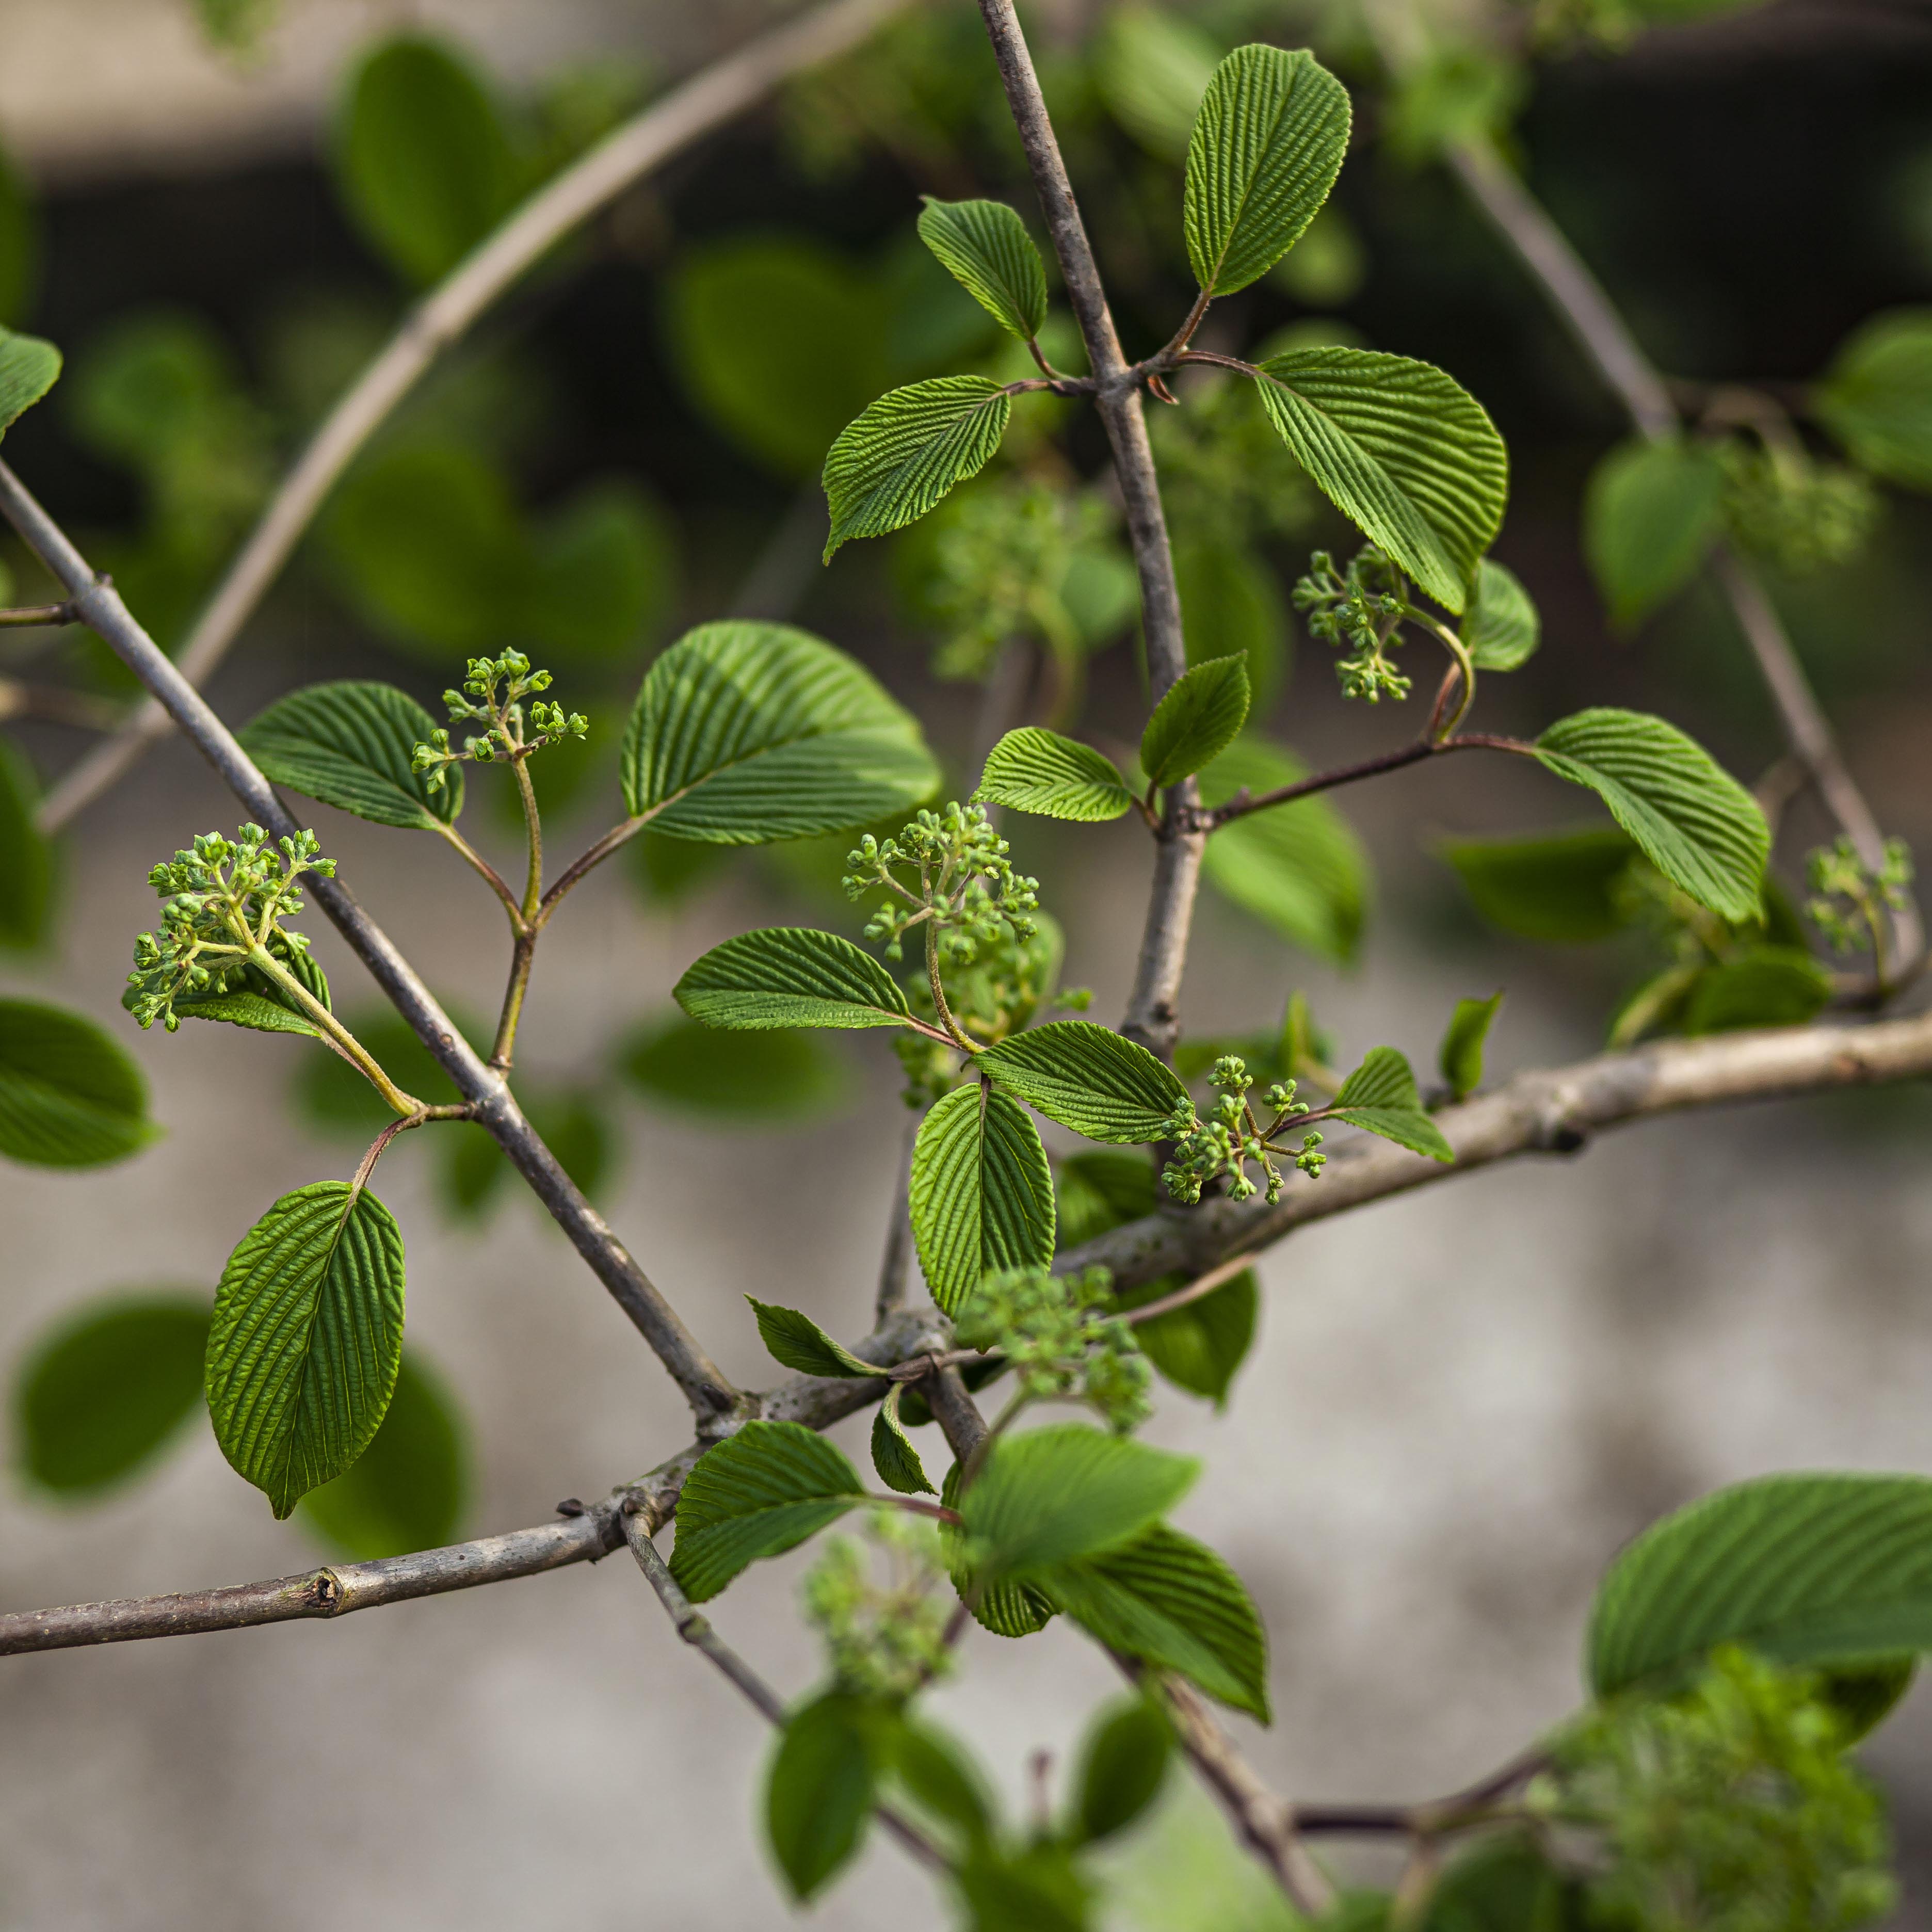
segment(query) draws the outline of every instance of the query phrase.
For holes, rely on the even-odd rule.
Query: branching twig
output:
[[[524,1118],[502,1077],[480,1060],[407,962],[338,880],[314,877],[306,888],[364,963],[565,1232],[677,1381],[704,1428],[730,1414],[740,1396]],[[257,822],[280,838],[300,829],[258,767],[184,675],[134,619],[111,584],[95,577],[77,550],[4,463],[0,463],[0,511],[68,592],[77,613],[135,673]]]
[[[664,161],[754,104],[787,79],[851,49],[908,4],[908,0],[837,0],[802,18],[788,22],[680,86],[614,132],[534,195],[428,296],[332,412],[285,480],[201,616],[181,654],[180,668],[190,685],[202,685],[231,646],[348,464],[435,362],[490,306],[564,236]],[[115,782],[170,726],[165,710],[146,703],[116,738],[77,763],[49,794],[40,809],[44,829],[57,829]]]

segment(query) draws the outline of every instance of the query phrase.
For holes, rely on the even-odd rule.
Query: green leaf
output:
[[[1160,8],[1134,4],[1110,11],[1096,38],[1095,84],[1106,107],[1135,139],[1161,160],[1177,164],[1185,160],[1199,106],[1219,62],[1220,48],[1197,25]]]
[[[429,712],[400,689],[381,682],[344,680],[305,686],[283,698],[259,715],[237,735],[270,780],[373,822],[404,828],[435,830],[440,824],[452,824],[461,810],[464,784],[460,766],[451,766],[440,789],[430,790],[427,775],[412,770],[413,747],[429,740],[436,727]]]
[[[1003,327],[1023,341],[1036,337],[1046,318],[1048,298],[1043,261],[1018,212],[1004,203],[982,199],[947,203],[927,195],[917,223],[918,232],[933,254]]]
[[[502,116],[469,63],[446,41],[400,35],[377,47],[362,63],[351,82],[336,147],[338,188],[350,218],[367,241],[409,280],[424,286],[444,277],[506,215],[517,196],[518,165]]]
[[[911,1166],[910,1206],[918,1255],[934,1301],[949,1314],[957,1310],[989,1270],[1047,1265],[1053,1252],[1054,1216],[1051,1171],[1036,1131],[1024,1107],[998,1090],[975,1083],[954,1089],[929,1111],[918,1130]]]
[[[453,1397],[412,1352],[403,1356],[388,1409],[367,1450],[346,1473],[305,1495],[298,1508],[305,1526],[338,1554],[358,1562],[396,1556],[450,1544],[458,1534],[470,1480],[466,1440]]]
[[[1619,827],[1598,826],[1570,832],[1507,840],[1447,842],[1438,849],[1457,873],[1478,914],[1502,930],[1534,941],[1586,944],[1610,938],[1628,923],[1629,915],[1618,888],[1639,854],[1635,842]]]
[[[1156,1205],[1154,1166],[1147,1155],[1091,1152],[1070,1156],[1056,1162],[1057,1234],[1060,1250],[1072,1249],[1116,1227],[1154,1213]]]
[[[1306,798],[1244,816],[1217,830],[1208,840],[1204,860],[1204,876],[1216,889],[1306,952],[1341,965],[1353,961],[1360,938],[1370,890],[1366,857],[1352,830],[1326,798]],[[1264,741],[1249,738],[1238,740],[1202,775],[1202,796],[1210,806],[1223,803],[1244,788],[1257,796],[1306,776],[1306,769],[1288,753]]]
[[[622,762],[626,806],[633,816],[649,816],[657,832],[712,843],[747,845],[848,830],[915,806],[932,796],[939,778],[916,722],[860,665],[819,639],[788,626],[730,620],[699,626],[663,652],[645,676],[626,736]]]
[[[1141,1819],[1160,1793],[1174,1749],[1173,1727],[1164,1713],[1145,1696],[1133,1696],[1118,1702],[1096,1720],[1083,1741],[1073,1780],[1072,1834],[1078,1844],[1090,1844],[1115,1835]]]
[[[58,378],[63,363],[60,352],[47,341],[0,328],[0,437],[25,411],[44,398]]]
[[[1252,1346],[1258,1321],[1260,1288],[1253,1271],[1245,1270],[1202,1299],[1135,1325],[1136,1338],[1152,1365],[1166,1381],[1186,1391],[1210,1399],[1218,1408],[1224,1408],[1232,1380]],[[1184,1286],[1185,1276],[1170,1274],[1118,1294],[1118,1304],[1124,1311],[1138,1307]]]
[[[847,540],[887,534],[923,517],[957,484],[979,473],[998,450],[1010,417],[1011,399],[1000,385],[980,376],[940,377],[893,390],[873,403],[842,431],[826,454],[822,478],[830,512],[831,527],[823,556],[826,562]]]
[[[808,928],[761,928],[739,936],[708,952],[692,964],[674,988],[674,998],[692,1018],[712,1028],[754,1030],[802,1026],[856,1030],[903,1024],[910,1016],[902,990],[880,964],[848,940],[832,934]]]
[[[1763,946],[1748,949],[1731,958],[1708,968],[1699,975],[1681,1016],[1680,1030],[1687,1035],[1704,1035],[1732,1030],[1802,1024],[1815,1017],[1832,998],[1835,986],[1830,971],[1808,953],[1789,946]]]
[[[1582,1932],[1588,1923],[1583,1902],[1584,1883],[1561,1872],[1538,1845],[1527,1838],[1512,1834],[1481,1841],[1449,1865],[1439,1881],[1424,1922],[1425,1932]]]
[[[659,506],[628,478],[604,478],[586,485],[537,528],[523,596],[512,618],[526,634],[532,652],[550,668],[602,665],[626,652],[662,623],[675,602],[679,556],[674,534]]]
[[[1277,572],[1254,548],[1223,533],[1213,536],[1190,530],[1174,543],[1174,559],[1189,662],[1194,664],[1232,655],[1245,659],[1251,692],[1250,718],[1264,720],[1286,680],[1292,658],[1292,626]]]
[[[858,1851],[874,1802],[875,1780],[872,1740],[875,1714],[861,1700],[835,1690],[802,1707],[790,1718],[781,1736],[768,1772],[765,1803],[766,1835],[794,1898],[803,1904],[820,1892]]]
[[[1070,1848],[1048,1838],[1015,1850],[1000,1846],[989,1840],[974,1847],[953,1872],[954,1882],[970,1915],[965,1932],[1091,1932],[1094,1887],[1078,1868]]]
[[[656,1105],[700,1118],[721,1127],[791,1125],[836,1115],[850,1103],[854,1090],[849,1064],[809,1033],[783,1030],[745,1033],[723,1030],[674,1014],[643,1026],[626,1041],[618,1063],[620,1071],[643,1097]]]
[[[84,1017],[38,1001],[0,998],[0,1155],[26,1163],[60,1168],[104,1166],[124,1159],[159,1138],[160,1130],[148,1120],[147,1084],[136,1064],[100,1028]]]
[[[705,1453],[694,1467],[678,1501],[676,1541],[670,1568],[694,1603],[715,1597],[753,1562],[788,1551],[865,1500],[860,1474],[843,1454],[815,1432],[792,1422],[754,1420]]]
[[[1180,1673],[1212,1696],[1269,1722],[1267,1636],[1252,1600],[1236,1574],[1215,1552],[1162,1524],[1155,1524],[1120,1548],[1055,1569],[1042,1579],[1044,1588],[1065,1612],[1107,1646]]]
[[[885,1370],[859,1359],[800,1311],[762,1302],[748,1295],[746,1298],[754,1311],[761,1340],[770,1354],[782,1365],[809,1376],[846,1378],[884,1376]]]
[[[1596,707],[1556,722],[1535,740],[1537,756],[1556,775],[1596,791],[1618,823],[1664,875],[1699,902],[1736,924],[1751,922],[1760,916],[1770,833],[1757,802],[1690,738],[1664,720],[1646,714]]]
[[[26,311],[38,284],[42,253],[39,213],[32,189],[16,163],[3,151],[0,151],[0,322],[16,320]]]
[[[1540,642],[1540,616],[1526,590],[1512,572],[1486,557],[1478,564],[1472,596],[1460,634],[1477,670],[1504,672],[1520,668],[1536,651]]]
[[[1307,52],[1256,44],[1239,46],[1219,64],[1202,101],[1187,152],[1184,221],[1190,262],[1202,290],[1217,296],[1231,294],[1264,275],[1299,238],[1330,193],[1348,149],[1352,116],[1347,90]]]
[[[1462,613],[1479,562],[1502,524],[1509,484],[1507,450],[1486,413],[1452,378],[1430,364],[1381,352],[1343,346],[1300,348],[1260,363],[1260,397],[1277,430],[1324,494],[1438,602],[1452,612]]]
[[[1092,747],[1041,728],[1024,727],[1006,733],[990,752],[972,802],[1001,805],[1035,814],[1079,822],[1096,822],[1118,818],[1131,808],[1133,800],[1114,763]]]
[[[219,995],[177,998],[174,1010],[178,1016],[236,1024],[250,1030],[320,1039],[323,1036],[292,994],[253,964],[243,965],[238,984]],[[282,962],[290,972],[326,1009],[331,1006],[330,992],[324,971],[308,952],[293,952]],[[131,1011],[139,997],[139,989],[131,985],[122,994],[122,1007]],[[386,1120],[388,1112],[377,1096],[375,1102]],[[345,1066],[345,1075],[360,1081],[361,1076]]]
[[[964,1832],[970,1841],[983,1838],[993,1828],[994,1815],[986,1792],[970,1760],[944,1732],[902,1714],[884,1732],[881,1756],[914,1801],[928,1814]]]
[[[764,465],[790,480],[817,474],[836,436],[891,379],[887,364],[886,307],[874,282],[836,252],[804,237],[733,238],[687,253],[670,276],[666,316],[670,349],[692,398],[716,426]]]
[[[904,1495],[935,1494],[919,1456],[903,1425],[900,1413],[905,1384],[895,1382],[874,1415],[871,1435],[871,1453],[875,1471],[890,1489]]]
[[[40,1489],[62,1497],[88,1498],[125,1481],[151,1463],[200,1406],[208,1316],[206,1294],[154,1293],[94,1303],[67,1319],[38,1343],[21,1370],[14,1396],[16,1465]]]
[[[369,1191],[328,1180],[284,1194],[239,1243],[225,1266],[218,1289],[206,1367],[206,1393],[216,1437],[232,1468],[268,1496],[278,1519],[286,1517],[302,1496],[346,1472],[370,1444],[392,1398],[400,1358],[404,1298],[404,1245],[393,1216]]]
[[[1722,1644],[1739,1643],[1784,1666],[1820,1667],[1932,1649],[1932,1480],[1916,1476],[1802,1473],[1768,1476],[1715,1492],[1653,1526],[1623,1550],[1603,1579],[1592,1612],[1587,1649],[1587,1670],[1594,1694],[1604,1698],[1638,1685],[1666,1686]]]
[[[1459,1000],[1439,1048],[1438,1064],[1444,1078],[1457,1101],[1465,1099],[1482,1084],[1486,1038],[1504,996],[1500,990],[1485,1000],[1467,998]]]
[[[1905,309],[1882,314],[1868,321],[1842,346],[1815,394],[1817,416],[1859,464],[1882,478],[1920,490],[1932,490],[1932,309]]]
[[[1332,1104],[1337,1118],[1421,1154],[1447,1162],[1454,1159],[1454,1150],[1423,1107],[1414,1074],[1406,1058],[1394,1048],[1382,1046],[1372,1048],[1361,1064],[1347,1078]]]
[[[1614,622],[1633,625],[1682,589],[1696,572],[1720,530],[1726,473],[1715,454],[1701,445],[1681,440],[1660,443],[1634,440],[1620,446],[1602,459],[1592,475],[1585,496],[1583,536],[1586,555]]]
[[[1083,1020],[1054,1021],[1010,1036],[981,1054],[974,1064],[1000,1085],[1052,1119],[1091,1139],[1123,1145],[1155,1142],[1187,1090],[1171,1070],[1145,1048],[1102,1026]]]
[[[1140,748],[1140,760],[1151,789],[1162,790],[1198,771],[1220,754],[1234,740],[1248,715],[1250,694],[1246,662],[1234,656],[1198,664],[1189,668],[1164,695],[1145,726]]]
[[[1056,1424],[998,1441],[959,1506],[967,1533],[981,1553],[983,1569],[994,1576],[1017,1577],[1091,1557],[1136,1537],[1175,1504],[1192,1485],[1201,1466],[1196,1461],[1078,1424]]]
[[[11,741],[0,738],[0,947],[31,950],[46,938],[52,898],[53,857],[51,845],[39,830],[35,818],[38,788],[30,764]]]

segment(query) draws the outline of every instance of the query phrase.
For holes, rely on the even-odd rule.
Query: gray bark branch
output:
[[[786,79],[850,50],[908,4],[908,0],[836,0],[800,19],[789,21],[680,85],[612,134],[536,194],[424,300],[333,409],[283,483],[199,620],[182,653],[179,666],[190,685],[202,686],[230,647],[348,464],[440,356],[558,241],[670,158],[756,104]],[[152,702],[142,704],[116,736],[79,760],[49,792],[40,810],[43,830],[56,830],[116,782],[170,726],[165,709]]]
[[[339,880],[314,877],[306,888],[460,1090],[586,1262],[664,1364],[704,1426],[729,1414],[740,1396],[527,1122],[504,1078],[476,1055],[406,961]],[[0,512],[68,591],[79,614],[134,671],[257,822],[280,838],[302,830],[257,766],[184,676],[134,619],[110,582],[98,578],[76,548],[4,463],[0,463]]]

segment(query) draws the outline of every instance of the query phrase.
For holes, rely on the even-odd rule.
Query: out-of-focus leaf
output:
[[[1635,623],[1682,588],[1696,572],[1720,530],[1725,473],[1715,454],[1699,444],[1633,440],[1612,451],[1598,464],[1590,480],[1583,509],[1586,554],[1613,620],[1621,626]]]
[[[876,1726],[873,1712],[861,1700],[834,1691],[796,1712],[784,1728],[768,1774],[764,1810],[767,1840],[794,1898],[802,1903],[815,1896],[856,1852],[870,1818],[875,1780],[871,1733]]]
[[[1815,1017],[1829,1002],[1834,990],[1832,973],[1808,953],[1788,946],[1764,946],[1748,949],[1734,958],[1711,966],[1700,974],[1689,994],[1678,1024],[1684,1034],[1700,1035],[1738,1029],[1802,1024]]]
[[[1932,310],[1911,308],[1882,314],[1864,323],[1840,349],[1818,388],[1816,400],[1820,417],[1857,461],[1877,476],[1919,490],[1932,490]]]
[[[1260,1296],[1258,1282],[1252,1270],[1245,1270],[1200,1300],[1136,1325],[1135,1335],[1148,1359],[1168,1382],[1225,1408],[1231,1384],[1251,1348],[1258,1324]],[[1138,1308],[1183,1286],[1185,1276],[1169,1274],[1118,1296],[1123,1310]]]
[[[1459,1000],[1438,1050],[1440,1070],[1455,1099],[1463,1100],[1480,1084],[1483,1076],[1485,1042],[1491,1024],[1504,996],[1501,990],[1486,999],[1463,998]]]
[[[1271,567],[1247,547],[1216,538],[1192,534],[1174,546],[1174,563],[1190,665],[1234,655],[1245,659],[1252,698],[1252,713],[1257,722],[1264,722],[1286,679],[1291,656],[1289,622],[1278,579]]]
[[[10,741],[0,737],[0,949],[28,950],[38,946],[45,938],[52,902],[54,870],[52,849],[34,822],[38,788],[27,758]]]
[[[38,282],[40,253],[38,213],[25,178],[4,151],[0,151],[0,324],[10,324],[24,316]]]
[[[620,1069],[639,1095],[652,1103],[714,1122],[719,1126],[790,1125],[832,1116],[849,1103],[854,1088],[848,1064],[812,1033],[790,1029],[743,1032],[718,1030],[679,1015],[648,1024],[632,1036],[621,1054]]]
[[[1594,826],[1574,832],[1500,841],[1456,841],[1441,845],[1441,854],[1456,871],[1478,912],[1493,925],[1520,937],[1550,943],[1590,943],[1610,938],[1628,922],[1628,916],[1617,887],[1640,854],[1635,842],[1618,826]]]
[[[209,1316],[206,1294],[160,1292],[134,1294],[89,1304],[62,1322],[38,1342],[21,1370],[14,1391],[16,1465],[42,1490],[62,1497],[86,1498],[120,1484],[148,1466],[200,1406]]]
[[[369,1446],[345,1473],[308,1493],[297,1507],[305,1526],[338,1554],[357,1562],[398,1556],[450,1544],[458,1534],[470,1484],[467,1436],[452,1394],[413,1351],[404,1354],[387,1412]]]
[[[326,1133],[365,1142],[395,1117],[380,1095],[358,1070],[332,1052],[308,1054],[298,1071],[295,1087],[296,1108],[307,1126]],[[399,1016],[386,1008],[358,1010],[344,1022],[403,1090],[432,1105],[454,1104],[461,1098],[450,1078]],[[470,1045],[487,1052],[491,1033],[460,1003],[443,1002],[445,1008]],[[456,1134],[460,1128],[436,1129]]]
[[[1089,1152],[1072,1156],[1057,1163],[1055,1184],[1058,1245],[1062,1250],[1075,1247],[1112,1228],[1154,1212],[1156,1204],[1154,1167],[1146,1154]]]
[[[338,187],[347,212],[364,239],[408,280],[424,285],[440,279],[500,221],[515,200],[520,167],[503,115],[470,62],[446,40],[405,34],[387,40],[367,56],[350,80],[334,149]]]
[[[1111,113],[1141,144],[1162,160],[1178,163],[1185,159],[1199,106],[1216,68],[1222,49],[1192,21],[1162,8],[1132,4],[1108,14],[1096,43],[1095,80],[1102,98]]]
[[[520,616],[539,661],[554,666],[605,662],[633,647],[661,625],[675,602],[676,550],[662,511],[640,488],[626,480],[610,479],[591,484],[568,501],[536,532],[531,574]]]
[[[1082,1745],[1072,1798],[1074,1826],[1081,1841],[1090,1844],[1113,1836],[1138,1820],[1159,1795],[1174,1750],[1173,1726],[1162,1711],[1147,1696],[1124,1699],[1102,1713],[1090,1729]]]
[[[32,1165],[68,1168],[102,1166],[123,1160],[158,1138],[160,1131],[148,1118],[147,1084],[137,1065],[91,1019],[40,1002],[0,998],[0,1156]]]
[[[571,1180],[593,1202],[601,1200],[622,1144],[605,1102],[594,1092],[530,1090],[519,1082],[524,1112]],[[438,1192],[442,1205],[458,1220],[480,1220],[500,1196],[513,1174],[508,1158],[488,1131],[475,1123],[454,1123],[437,1128],[434,1138]]]

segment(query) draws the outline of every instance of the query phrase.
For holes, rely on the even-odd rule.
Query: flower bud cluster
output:
[[[848,872],[842,882],[849,898],[857,899],[882,886],[892,894],[867,924],[866,937],[884,942],[888,958],[901,959],[905,932],[923,924],[934,933],[938,956],[948,964],[965,967],[1009,934],[1023,941],[1035,933],[1038,880],[1016,874],[1008,856],[1010,846],[991,824],[982,807],[953,802],[940,812],[923,810],[897,835],[881,842],[868,833],[847,856]],[[916,889],[900,874],[917,872]]]
[[[1834,950],[1842,954],[1881,945],[1884,912],[1904,910],[1915,872],[1910,848],[1902,838],[1888,840],[1881,866],[1875,871],[1864,863],[1850,837],[1841,835],[1832,847],[1816,849],[1808,857],[1808,878],[1815,896],[1808,901],[1805,910]]]
[[[1385,694],[1398,701],[1408,696],[1412,680],[1397,671],[1386,653],[1401,640],[1400,625],[1406,610],[1403,580],[1389,560],[1374,545],[1364,546],[1339,576],[1330,553],[1318,550],[1311,555],[1310,572],[1298,581],[1292,596],[1295,608],[1306,614],[1310,634],[1347,652],[1336,668],[1344,697],[1377,703]]]
[[[886,1581],[878,1582],[871,1554],[859,1540],[843,1536],[830,1539],[805,1580],[803,1595],[806,1618],[821,1631],[838,1688],[861,1695],[904,1700],[945,1672],[952,1658],[944,1638],[950,1592],[936,1526],[891,1510],[872,1511],[866,1526],[868,1536],[884,1556]]]
[[[284,958],[307,949],[304,937],[285,930],[282,922],[304,909],[298,884],[304,874],[332,877],[335,862],[320,857],[315,834],[307,830],[272,843],[262,827],[250,824],[240,828],[233,842],[216,832],[196,836],[192,848],[151,868],[148,880],[161,898],[160,931],[140,934],[135,943],[128,1008],[144,1030],[159,1019],[170,1033],[178,1029],[176,999],[218,996],[238,980],[256,948]]]
[[[1033,1399],[1071,1399],[1088,1402],[1121,1433],[1132,1430],[1150,1415],[1151,1372],[1129,1322],[1106,1312],[1112,1304],[1111,1275],[1099,1268],[1060,1276],[1035,1268],[989,1274],[956,1318],[955,1336],[964,1347],[1000,1349],[1012,1365],[1020,1390]]]
[[[1275,1138],[1289,1121],[1310,1114],[1312,1109],[1296,1099],[1297,1083],[1292,1079],[1271,1084],[1263,1099],[1275,1118],[1264,1129],[1246,1096],[1254,1084],[1242,1057],[1229,1054],[1217,1059],[1208,1078],[1220,1096],[1206,1122],[1198,1120],[1191,1099],[1180,1102],[1165,1126],[1164,1136],[1174,1144],[1173,1157],[1163,1170],[1162,1178],[1172,1197],[1189,1205],[1198,1203],[1205,1186],[1225,1172],[1228,1177],[1226,1192],[1235,1202],[1246,1200],[1261,1190],[1246,1171],[1250,1161],[1259,1166],[1265,1178],[1267,1202],[1271,1206],[1278,1201],[1285,1179],[1274,1157],[1282,1154],[1311,1178],[1318,1178],[1328,1157],[1319,1151],[1323,1136],[1312,1131],[1304,1135],[1298,1147],[1279,1144]]]
[[[554,682],[550,672],[532,669],[528,657],[512,650],[494,659],[470,659],[463,690],[446,690],[442,695],[452,722],[480,722],[485,729],[464,736],[460,749],[453,748],[448,729],[439,728],[412,751],[412,770],[428,774],[430,790],[441,789],[450,766],[461,760],[482,763],[519,759],[549,744],[586,735],[589,720],[583,714],[566,713],[560,705],[536,698]],[[528,706],[526,734],[526,698],[536,699]]]

